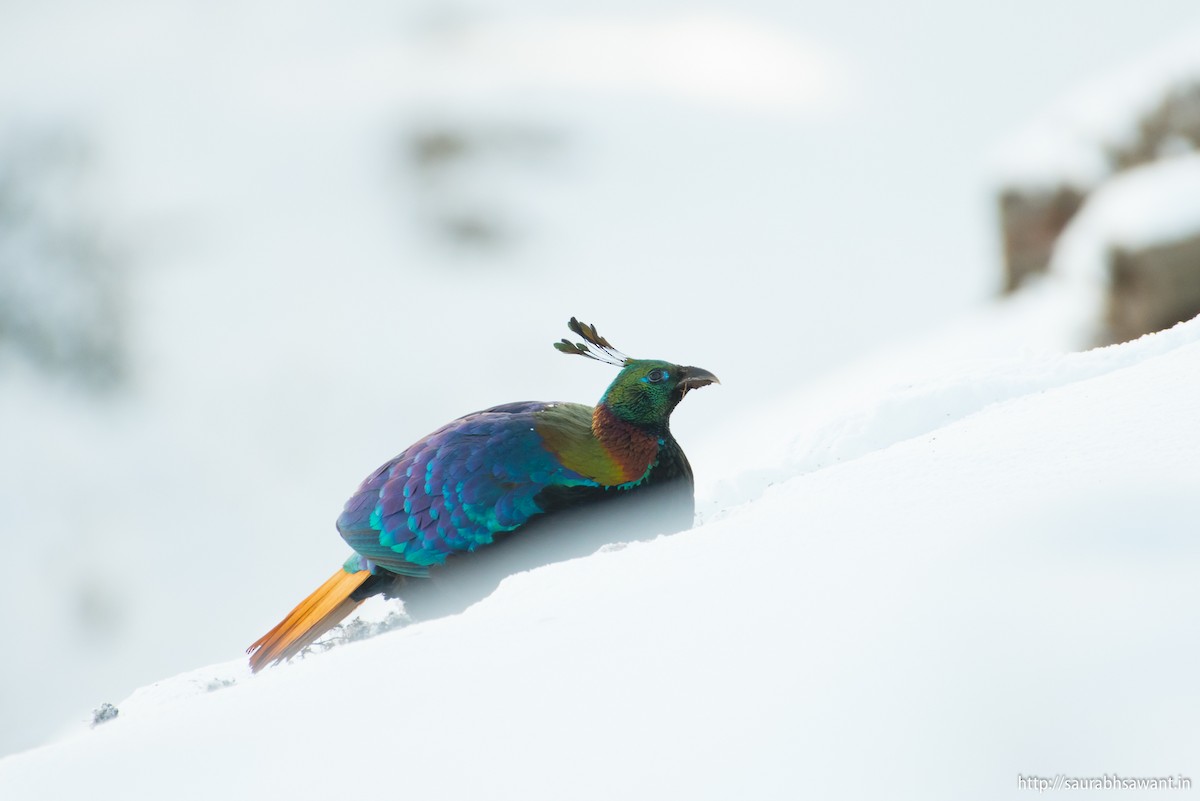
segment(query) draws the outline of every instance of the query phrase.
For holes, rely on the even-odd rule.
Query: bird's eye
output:
[[[649,372],[647,376],[648,381],[652,383],[659,383],[668,377],[668,373],[661,369],[656,368]]]

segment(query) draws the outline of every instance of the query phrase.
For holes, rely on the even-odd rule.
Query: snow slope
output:
[[[700,363],[727,383],[680,414],[676,426],[706,480],[735,480],[754,496],[753,468],[787,476],[786,460],[750,452],[729,463],[740,442],[703,440],[724,421],[887,342],[932,329],[992,291],[996,278],[992,197],[981,191],[987,142],[1086,75],[1148,48],[1195,11],[1194,0],[1062,0],[1051,15],[1040,0],[987,4],[932,0],[915,8],[883,0],[802,5],[784,0],[712,3],[508,0],[464,4],[147,0],[5,3],[0,18],[0,153],[13,135],[78,134],[90,147],[84,185],[57,211],[93,224],[125,266],[131,387],[106,406],[85,402],[0,355],[0,564],[15,566],[0,585],[8,659],[0,659],[0,754],[44,742],[61,721],[163,676],[235,654],[287,603],[324,578],[344,554],[331,522],[360,478],[404,445],[462,412],[516,399],[594,400],[609,377],[549,349],[571,314],[595,322],[627,352]],[[428,217],[449,207],[497,214],[514,238],[489,256],[431,245]],[[412,162],[413,135],[441,131],[480,142],[478,156],[433,177]],[[845,390],[804,394],[788,441],[837,416]],[[35,309],[59,308],[74,288],[43,279]],[[469,373],[446,369],[446,353],[471,353]],[[520,150],[521,135],[550,142],[543,156]],[[481,353],[481,331],[496,331]]]
[[[708,488],[706,521],[692,531],[513,576],[493,596],[455,617],[401,629],[250,677],[240,659],[159,682],[122,701],[118,719],[0,762],[0,797],[32,801],[76,797],[138,799],[326,798],[381,794],[402,798],[1005,798],[1017,795],[1018,775],[1200,776],[1196,631],[1200,622],[1200,551],[1192,515],[1198,493],[1200,318],[1129,344],[1078,354],[1000,358],[885,391],[785,448],[753,477]],[[754,423],[784,443],[800,426],[785,406]],[[698,474],[722,475],[720,450],[708,450]]]

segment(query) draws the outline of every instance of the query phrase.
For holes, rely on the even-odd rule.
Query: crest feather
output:
[[[558,342],[554,343],[554,347],[561,352],[573,355],[579,355],[608,364],[620,367],[628,363],[631,359],[611,345],[606,338],[600,335],[593,324],[581,323],[573,316],[568,323],[569,329],[585,341],[573,343],[565,338]]]

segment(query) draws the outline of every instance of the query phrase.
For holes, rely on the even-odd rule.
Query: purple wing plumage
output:
[[[442,564],[451,553],[472,551],[492,542],[496,534],[514,530],[543,511],[535,499],[546,487],[596,486],[595,482],[565,467],[544,446],[535,428],[536,414],[553,404],[526,402],[498,406],[457,419],[409,447],[366,479],[347,503],[337,523],[341,535],[360,557],[358,568],[380,568],[406,575],[425,575],[430,566]]]

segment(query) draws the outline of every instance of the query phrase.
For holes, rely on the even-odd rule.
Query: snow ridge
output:
[[[882,396],[824,429],[825,438],[794,440],[776,470],[784,477],[810,472],[695,530],[515,575],[469,610],[250,676],[243,659],[204,668],[144,688],[120,704],[120,717],[43,748],[0,760],[0,797],[31,801],[83,797],[233,799],[341,797],[368,781],[411,798],[551,799],[794,797],[800,787],[816,797],[1009,799],[1017,772],[1110,770],[1129,775],[1191,774],[1197,748],[1196,628],[1200,625],[1200,545],[1194,535],[1195,455],[1200,445],[1193,400],[1200,391],[1200,320],[1137,341],[1081,354],[979,365]],[[759,422],[779,433],[798,423],[786,409]]]
[[[1200,341],[1200,317],[1126,343],[1080,352],[982,361],[921,383],[898,387],[854,408],[816,431],[792,437],[782,460],[771,466],[760,466],[716,487],[714,501],[725,508],[756,500],[769,486],[885,450],[897,444],[933,433],[992,406],[1126,369]]]

